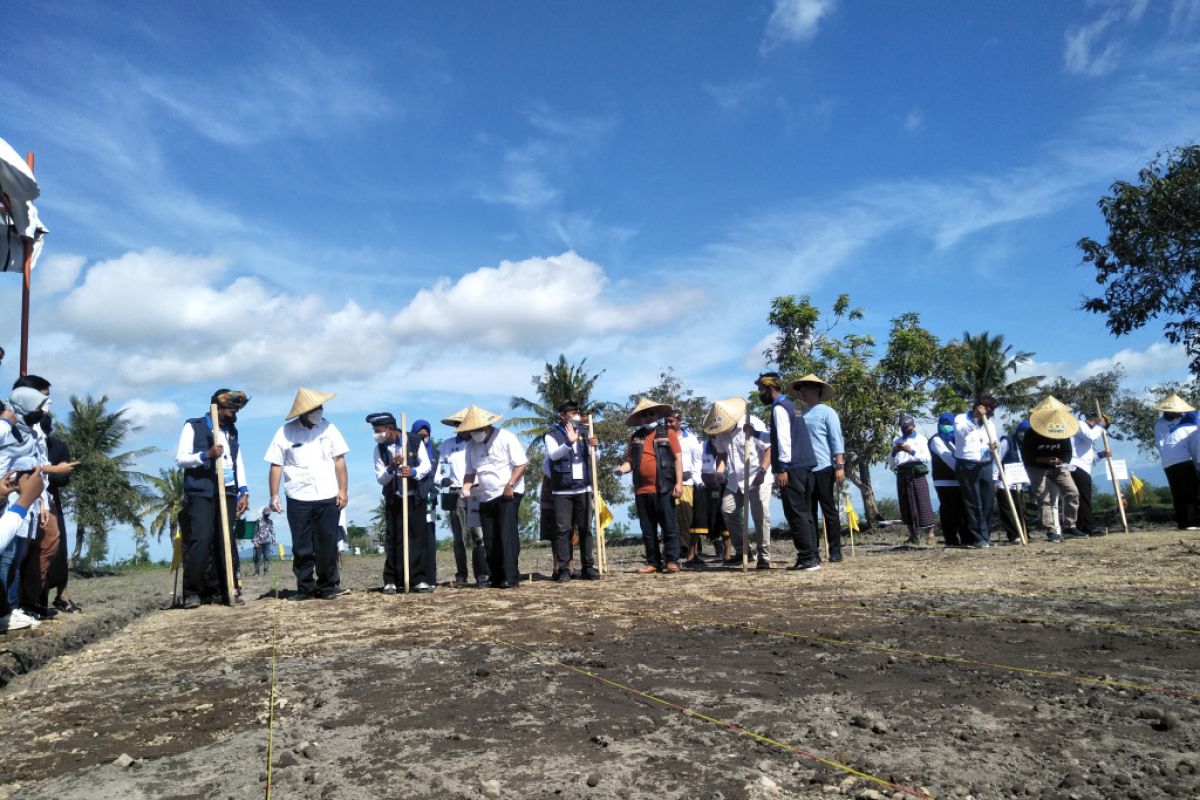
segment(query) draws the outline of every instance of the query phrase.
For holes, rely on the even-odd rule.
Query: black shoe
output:
[[[727,559],[722,560],[722,564],[725,566],[741,566],[742,562],[741,554],[737,554]]]
[[[80,613],[83,609],[72,600],[56,599],[53,603],[54,608],[58,609],[60,612],[69,614]]]
[[[1088,534],[1074,527],[1064,530],[1063,534],[1065,538],[1070,538],[1074,539],[1083,538],[1088,538]]]
[[[841,552],[836,552],[830,554],[828,561],[831,563],[837,563],[843,561],[843,556]]]
[[[349,593],[349,589],[340,586],[324,591],[319,594],[320,599],[326,600],[330,600]]]
[[[598,571],[592,568],[585,568],[580,574],[580,578],[584,580],[600,580],[602,577]]]
[[[485,589],[490,587],[490,578],[487,576],[476,579],[476,588],[481,589]]]
[[[287,598],[292,601],[306,601],[316,599],[318,596],[316,592],[302,592],[298,591]]]
[[[1098,529],[1088,533],[1088,537],[1102,537],[1108,534],[1104,529]]]
[[[462,588],[466,585],[467,581],[467,576],[455,576],[453,583],[454,588]]]
[[[194,609],[198,608],[202,605],[201,598],[196,595],[189,595],[184,600],[182,606],[185,609]]]
[[[771,570],[772,568],[770,562],[766,560],[758,560],[756,568],[758,570]]]
[[[507,580],[500,584],[499,588],[504,589],[511,589],[519,587],[519,581],[511,580]]]
[[[569,582],[572,578],[571,574],[566,570],[558,570],[552,575],[552,580],[556,582]]]

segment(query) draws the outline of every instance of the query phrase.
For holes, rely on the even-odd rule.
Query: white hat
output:
[[[713,403],[702,425],[702,429],[706,434],[715,435],[723,433],[731,429],[746,417],[747,407],[747,401],[740,397],[731,397]]]
[[[335,397],[336,393],[325,393],[301,387],[297,393],[292,407],[285,419],[289,420],[312,411],[319,407],[323,406],[325,402]]]
[[[467,408],[463,418],[456,428],[459,433],[467,433],[485,428],[502,419],[502,415],[493,414],[477,406],[472,405]]]

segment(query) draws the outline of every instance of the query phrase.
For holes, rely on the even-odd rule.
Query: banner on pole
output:
[[[1003,466],[1005,478],[1009,487],[1013,487],[1031,483],[1024,463],[1015,462],[1004,464]]]
[[[1111,481],[1114,477],[1118,480],[1129,480],[1129,475],[1126,460],[1113,459],[1111,462],[1111,471],[1110,468],[1110,462],[1106,460],[1105,465],[1106,479]]]

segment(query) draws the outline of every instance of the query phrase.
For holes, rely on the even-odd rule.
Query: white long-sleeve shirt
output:
[[[927,439],[915,431],[911,436],[897,436],[893,441],[893,448],[903,444],[909,445],[912,449],[912,453],[902,450],[889,454],[889,466],[894,470],[906,464],[917,462],[921,462],[927,465],[933,463]]]
[[[466,450],[469,439],[460,439],[455,436],[444,441],[439,449],[440,455],[439,463],[443,468],[444,476],[450,478],[450,489],[455,490],[460,490],[466,473]]]
[[[772,426],[775,433],[775,438],[778,448],[775,458],[780,464],[791,464],[792,456],[791,427],[791,419],[786,408],[780,403],[775,403],[772,407]]]
[[[933,436],[928,445],[932,456],[938,458],[953,470],[956,465],[956,459],[954,455],[953,448],[939,436]],[[948,479],[935,479],[933,481],[934,486],[953,487],[958,487],[959,485],[956,478]]]
[[[1198,425],[1191,423],[1182,423],[1178,420],[1170,420],[1160,419],[1155,426],[1155,438],[1160,454],[1162,466],[1165,468],[1191,460],[1200,464],[1200,439],[1197,435]]]
[[[955,416],[955,448],[954,453],[956,460],[979,461],[990,461],[992,457],[990,449],[990,441],[997,436],[991,419],[985,419],[983,424],[976,423],[970,414],[964,413]]]
[[[737,424],[730,430],[712,437],[713,448],[719,456],[724,456],[727,491],[736,492],[747,492],[745,452],[746,446],[746,438],[743,430],[744,420],[739,420]],[[772,470],[769,462],[765,471],[761,466],[763,455],[770,450],[770,445],[759,436],[753,436],[751,441],[750,483],[754,482],[759,474],[763,473],[763,482],[769,483],[772,479]],[[767,427],[758,417],[750,416],[750,422],[756,431],[765,432]]]
[[[225,448],[221,458],[222,463],[223,485],[234,486],[236,480],[238,492],[248,491],[246,473],[240,446],[235,460],[232,456],[230,444],[223,428],[215,440]],[[194,436],[192,425],[185,423],[179,437],[175,461],[177,466],[183,469],[193,469],[210,465],[204,451],[193,452]]]
[[[398,471],[391,466],[391,459],[398,455],[402,455],[402,440],[398,437],[395,443],[387,445],[384,449],[387,454],[387,461],[383,459],[378,444],[374,449],[374,465],[377,482],[384,487],[392,483],[392,491],[399,496],[403,490],[403,481],[399,478]],[[417,453],[417,465],[413,470],[408,482],[408,491],[410,495],[416,496],[416,482],[430,474],[434,469],[424,442],[419,442],[416,447]]]
[[[1072,470],[1080,469],[1089,474],[1096,459],[1096,442],[1102,442],[1104,428],[1098,424],[1093,427],[1085,422],[1080,425],[1079,431],[1072,439],[1072,458],[1069,465]]]
[[[704,465],[703,446],[697,437],[689,431],[684,431],[679,434],[679,439],[683,461],[684,482],[694,486],[700,486],[704,483],[702,477]]]

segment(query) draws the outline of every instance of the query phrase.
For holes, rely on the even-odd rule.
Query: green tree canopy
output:
[[[1101,296],[1084,299],[1083,309],[1106,316],[1106,326],[1115,336],[1125,335],[1163,316],[1165,338],[1170,342],[1183,344],[1190,358],[1191,373],[1200,375],[1200,145],[1189,145],[1161,155],[1140,171],[1136,184],[1118,180],[1098,203],[1110,233],[1103,244],[1085,236],[1076,243],[1083,253],[1083,262],[1095,266],[1097,283],[1104,287]]]
[[[991,395],[1005,408],[1019,411],[1029,406],[1043,376],[1014,377],[1021,366],[1031,361],[1034,354],[1030,352],[1013,352],[1012,345],[1006,344],[1004,334],[991,335],[987,332],[976,334],[964,332],[962,342],[946,352],[945,381],[948,391],[940,396],[945,403],[951,395],[965,405],[978,396]]]

